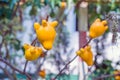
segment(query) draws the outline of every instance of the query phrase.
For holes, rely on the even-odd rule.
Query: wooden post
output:
[[[79,48],[80,48],[87,42],[86,37],[86,31],[88,31],[88,8],[87,7],[88,3],[86,2],[81,2],[81,4],[79,6],[79,12],[78,23],[79,37]],[[79,80],[85,80],[85,74],[87,71],[86,72],[87,68],[87,67],[81,59],[79,59],[80,65],[80,74],[79,72],[80,75]]]

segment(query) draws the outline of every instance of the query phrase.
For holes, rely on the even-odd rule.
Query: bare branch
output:
[[[101,80],[105,79],[109,77],[110,78],[111,77],[120,76],[120,73],[116,74],[114,74],[110,75],[112,74],[107,75],[103,75],[99,77],[92,79],[95,80]]]
[[[31,80],[31,78],[29,74],[23,72],[12,65],[8,62],[2,58],[0,56],[0,61],[4,63],[14,70],[22,74],[26,75],[26,77],[30,80]]]
[[[62,71],[64,71],[69,64],[77,58],[77,55],[65,65],[63,69],[61,69],[59,73],[55,76],[56,77],[51,80],[56,80],[59,75],[61,75]],[[90,40],[83,46],[83,48],[89,44],[92,39],[88,39]]]

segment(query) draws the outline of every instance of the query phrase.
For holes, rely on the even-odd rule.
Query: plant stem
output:
[[[1,66],[0,67],[8,77],[9,78],[11,79],[9,80],[13,80],[12,76],[10,74],[6,69]]]
[[[48,51],[46,51],[45,53],[44,51],[45,57],[44,57],[42,62],[43,63],[39,64],[37,71],[40,71],[42,66],[44,63],[46,59],[46,55]]]
[[[59,73],[55,76],[56,77],[51,80],[55,80],[62,72],[63,70],[64,72],[64,68],[65,70],[67,66],[73,61],[77,58],[77,54],[73,59],[66,64],[63,69],[61,69]],[[91,37],[88,42],[81,48],[83,48],[89,44],[92,39]]]
[[[2,54],[1,49],[4,42],[4,37],[2,35],[2,42],[0,44],[0,57],[2,57],[2,55],[1,52]]]
[[[31,80],[31,79],[30,75],[21,71],[13,66],[8,62],[2,58],[0,56],[0,61],[4,63],[14,70],[22,74],[26,75],[26,77],[30,80]]]
[[[99,77],[92,79],[95,80],[102,80],[106,78],[111,77],[120,76],[120,73],[116,74],[114,74],[110,75],[112,74],[107,75],[103,75]]]
[[[61,74],[64,69],[66,69],[66,68],[70,63],[76,59],[77,55],[73,58],[73,59],[66,64],[62,70],[60,70],[60,71],[55,77],[53,80],[54,80]]]
[[[31,45],[35,46],[37,40],[37,36],[32,42]]]
[[[19,6],[20,0],[18,0],[15,10],[13,10],[12,17],[13,18],[15,16],[18,9],[20,5]]]
[[[88,42],[81,48],[83,48],[89,44],[91,42],[92,38],[90,38]]]
[[[25,73],[28,61],[26,60],[23,72]]]

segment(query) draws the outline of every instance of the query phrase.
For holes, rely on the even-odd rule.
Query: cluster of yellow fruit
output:
[[[56,33],[55,28],[58,24],[58,22],[57,21],[49,22],[45,21],[47,20],[42,20],[42,24],[40,26],[40,24],[36,22],[35,24],[34,22],[34,27],[37,37],[39,41],[46,50],[48,50],[52,49],[52,47],[54,42],[55,36],[56,38]],[[96,19],[94,23],[90,26],[89,35],[90,38],[93,39],[98,37],[104,34],[104,32],[108,29],[107,22],[106,20],[102,21],[99,20],[101,19]],[[27,44],[23,44],[25,45],[23,46],[25,50],[25,56],[26,60],[31,61],[36,60],[40,57],[44,57],[45,55],[41,47],[38,47]],[[94,61],[93,63],[93,55],[91,50],[91,46],[90,45],[86,45],[86,46],[82,48],[76,52],[77,55],[82,58],[82,60],[86,62],[88,66],[89,66],[93,65]],[[45,71],[43,70],[44,71],[40,71],[39,74],[40,76],[44,78],[45,76]]]
[[[44,49],[48,50],[52,49],[55,37],[56,37],[56,33],[55,28],[58,24],[58,22],[57,21],[49,22],[45,21],[47,20],[42,20],[42,24],[40,26],[40,24],[36,22],[34,23],[34,27],[37,37],[37,38],[42,45]],[[25,57],[27,61],[31,61],[36,60],[40,57],[44,57],[45,56],[44,52],[41,47],[37,47],[32,45],[26,44],[24,44],[23,47],[25,50]],[[41,70],[39,73],[39,75],[43,78],[45,78],[46,72],[45,74],[45,70]],[[66,2],[61,2],[60,7],[61,9],[65,9],[66,5]]]
[[[50,50],[52,48],[54,40],[56,36],[55,26],[56,27],[58,23],[57,21],[49,22],[45,21],[47,20],[42,20],[42,25],[40,25],[40,24],[36,22],[35,24],[34,22],[34,28],[36,32],[37,37],[40,43],[42,44],[43,48],[47,49],[45,50]],[[27,44],[24,44],[23,46],[25,50],[25,57],[27,61],[31,61],[36,60],[40,57],[44,57],[45,56],[44,52],[41,47],[38,47]],[[43,78],[45,78],[45,74],[46,76],[45,71],[46,70],[41,70],[39,73],[39,75]]]
[[[89,33],[89,37],[92,39],[96,38],[104,34],[107,29],[108,29],[107,22],[106,20],[101,21],[100,19],[96,19],[90,27]],[[92,66],[94,62],[93,61],[93,54],[91,50],[91,46],[90,45],[86,45],[88,46],[82,48],[75,53],[80,57],[81,57],[82,60],[86,62],[88,66]]]
[[[51,22],[47,22],[46,20],[42,20],[42,25],[41,25],[38,23],[34,23],[34,28],[36,32],[37,36],[38,39],[43,46],[46,50],[50,50],[52,47],[54,40],[56,36],[55,26],[56,27],[58,23],[57,21]],[[41,57],[44,56],[42,48],[33,46],[28,44],[24,44],[24,46],[23,46],[25,50],[25,58],[29,61],[35,60],[39,58],[41,55]]]

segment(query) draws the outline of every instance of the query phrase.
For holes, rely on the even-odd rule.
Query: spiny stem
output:
[[[51,80],[55,80],[62,72],[63,70],[64,72],[64,68],[65,70],[67,66],[73,61],[77,58],[77,54],[73,59],[66,64],[63,69],[61,69],[59,73],[55,76],[56,77]],[[89,44],[92,39],[91,37],[88,42],[81,48],[83,48]]]

